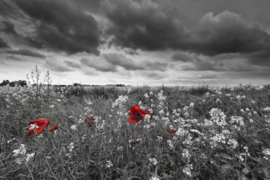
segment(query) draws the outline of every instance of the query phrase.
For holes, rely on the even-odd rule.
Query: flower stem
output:
[[[32,180],[35,180],[31,171],[28,166],[26,162],[25,163],[25,164],[31,176]]]

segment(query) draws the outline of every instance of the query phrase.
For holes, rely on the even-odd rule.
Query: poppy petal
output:
[[[92,116],[85,118],[84,123],[86,123],[88,126],[90,130],[94,130],[95,129],[95,125],[94,122],[95,118]]]
[[[128,116],[127,121],[133,124],[135,124],[139,123],[140,120],[135,120],[134,118],[130,117],[129,118]]]
[[[136,105],[132,106],[129,108],[130,112],[130,114],[128,118],[127,117],[127,121],[133,124],[136,124],[145,117],[145,114],[149,114],[150,112],[147,110],[143,111],[137,103]]]
[[[38,128],[36,130],[37,133],[40,134],[41,134],[41,133],[46,126],[50,123],[50,120],[45,118],[39,118],[36,120],[31,120],[28,125],[30,126],[32,124],[37,124]],[[35,130],[33,129],[29,129],[28,131],[28,135],[30,134],[34,134],[35,132]]]
[[[50,128],[49,131],[51,132],[56,129],[58,128],[58,123],[54,123]]]
[[[149,114],[151,112],[149,110],[145,110],[144,112],[145,114]]]
[[[165,132],[166,134],[170,135],[174,135],[176,132],[176,130],[169,128],[167,128]]]

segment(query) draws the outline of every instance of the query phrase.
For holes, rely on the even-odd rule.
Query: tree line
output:
[[[13,87],[17,84],[19,86],[23,86],[21,87],[27,86],[27,82],[25,80],[11,81],[11,82],[8,80],[3,80],[1,84],[0,85],[0,86],[4,86],[8,85],[12,87]],[[108,84],[107,86],[125,87],[127,85],[121,84]],[[97,86],[99,85],[85,85],[77,83],[74,83],[73,86]],[[54,86],[64,87],[68,86],[72,86],[73,85],[56,85]],[[35,83],[34,86],[36,85]]]
[[[1,84],[0,85],[0,86],[4,86],[8,85],[12,87],[16,86],[14,85],[23,86],[21,87],[27,86],[27,82],[25,80],[11,81],[11,82],[8,80],[3,80]]]

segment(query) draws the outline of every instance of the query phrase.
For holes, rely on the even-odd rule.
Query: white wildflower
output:
[[[191,164],[187,164],[183,169],[183,173],[184,173],[190,177],[192,176],[191,171],[193,169],[193,165]]]
[[[69,146],[66,147],[68,148],[71,153],[74,148],[74,143],[72,141]]]
[[[109,168],[113,166],[112,162],[110,161],[112,160],[110,160],[106,162],[106,167]]]
[[[263,111],[270,112],[270,107],[265,107],[263,110]]]
[[[19,149],[13,151],[14,155],[12,156],[18,156],[19,154],[24,155],[26,154],[26,148],[24,144],[21,144]]]
[[[188,131],[180,127],[177,131],[176,134],[176,135],[180,136],[184,136],[184,135],[188,134]]]
[[[26,158],[26,162],[28,162],[33,156],[34,158],[35,153],[33,153],[25,155],[28,156]]]
[[[188,149],[183,149],[182,153],[182,157],[187,159],[188,163],[190,161],[191,155],[191,153],[190,155]]]
[[[229,139],[228,144],[234,149],[237,147],[238,143],[235,139]]]
[[[191,132],[194,132],[201,135],[205,135],[204,134],[195,129],[190,129]]]
[[[157,163],[157,162],[156,158],[149,158],[150,163],[153,163],[151,164],[156,165]]]
[[[36,123],[32,124],[30,124],[30,128],[28,129],[38,129],[40,127],[36,125],[38,124]]]
[[[160,180],[158,177],[154,176],[155,177],[152,177],[148,180]]]
[[[150,96],[146,93],[145,92],[144,96],[147,100],[149,97]]]
[[[116,148],[118,149],[116,150],[123,151],[123,146],[120,146]]]
[[[174,147],[171,140],[167,140],[167,142],[171,150],[173,147]]]
[[[263,151],[264,155],[270,156],[270,149],[264,149]]]
[[[73,125],[70,127],[72,130],[76,130],[77,129],[77,125]]]

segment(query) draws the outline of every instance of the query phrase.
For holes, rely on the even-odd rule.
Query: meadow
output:
[[[32,75],[27,86],[23,87],[17,86],[13,87],[7,86],[0,87],[0,179],[38,179],[127,180],[154,180],[211,179],[215,180],[232,179],[243,180],[254,179],[265,180],[270,178],[270,85],[259,86],[241,85],[233,87],[213,87],[206,85],[201,85],[188,88],[162,86],[158,87],[89,87],[76,86],[64,87],[57,87],[50,85],[51,81],[48,72],[45,76],[44,81],[40,85],[40,71],[36,70]]]

